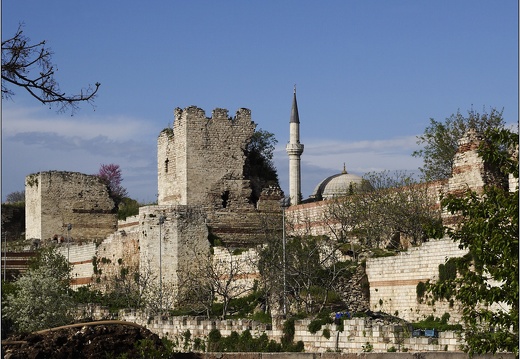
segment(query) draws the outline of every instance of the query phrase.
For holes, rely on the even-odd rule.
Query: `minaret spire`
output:
[[[294,85],[294,90],[292,107],[291,112],[290,123],[299,123],[299,117],[297,104],[296,95],[296,85]]]
[[[289,194],[291,201],[291,205],[295,205],[300,203],[302,198],[301,189],[301,173],[300,158],[304,148],[303,144],[300,144],[300,135],[299,126],[300,124],[296,96],[296,84],[294,90],[290,121],[290,140],[286,147],[289,158]]]

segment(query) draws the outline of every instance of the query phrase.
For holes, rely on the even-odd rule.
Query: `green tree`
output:
[[[16,192],[9,193],[6,197],[6,202],[9,203],[20,203],[25,202],[25,191],[14,191]]]
[[[133,216],[139,214],[139,210],[140,204],[135,200],[128,197],[123,197],[118,207],[118,219],[120,220],[124,220],[128,217]]]
[[[254,132],[250,141],[245,150],[246,158],[246,163],[244,169],[245,176],[251,180],[253,191],[251,201],[255,203],[258,199],[262,189],[271,186],[279,186],[279,182],[277,172],[273,162],[273,157],[275,146],[277,142],[275,135],[265,130],[259,129]]]
[[[443,122],[430,118],[430,124],[425,130],[424,134],[417,137],[417,145],[424,145],[421,149],[413,152],[411,156],[418,157],[422,157],[424,161],[424,165],[420,170],[423,176],[426,181],[439,180],[449,178],[451,175],[454,157],[458,148],[458,140],[470,129],[474,129],[477,133],[482,134],[487,130],[494,128],[501,129],[504,125],[504,121],[502,116],[502,112],[492,108],[490,113],[485,112],[480,114],[471,109],[466,117],[459,112],[447,118]]]
[[[479,154],[484,160],[488,169],[494,172],[491,182],[485,185],[482,194],[469,190],[462,196],[448,195],[443,198],[441,203],[447,210],[458,217],[458,224],[453,228],[448,228],[448,234],[460,247],[469,250],[466,256],[455,260],[458,275],[432,284],[429,289],[436,297],[456,299],[462,306],[465,329],[466,350],[472,353],[484,353],[502,351],[518,352],[519,258],[519,229],[518,224],[519,208],[518,187],[510,190],[503,179],[511,176],[518,179],[518,135],[506,129],[492,129],[485,133],[484,140],[479,147]]]
[[[14,323],[18,331],[30,332],[67,324],[72,320],[71,311],[74,302],[69,294],[71,275],[71,267],[66,258],[53,249],[49,248],[40,251],[36,259],[32,261],[28,270],[15,283],[16,291],[7,297],[6,305],[3,309],[3,315]]]
[[[89,86],[86,90],[81,90],[79,94],[75,95],[68,95],[61,91],[55,77],[56,67],[52,62],[52,53],[49,49],[45,47],[45,40],[38,43],[31,43],[30,39],[23,34],[21,25],[14,36],[3,41],[1,46],[2,54],[2,98],[11,98],[14,94],[12,87],[22,88],[43,104],[54,105],[59,106],[58,112],[62,112],[69,108],[74,112],[78,107],[78,103],[83,102],[92,103],[98,91],[100,84],[96,83],[94,88]]]

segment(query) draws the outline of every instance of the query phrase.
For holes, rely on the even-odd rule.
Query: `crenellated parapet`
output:
[[[176,108],[174,112],[175,118],[172,128],[162,131],[158,140],[158,201],[159,205],[174,204],[181,204],[200,205],[213,209],[217,209],[244,206],[243,198],[248,198],[250,194],[249,182],[245,180],[243,172],[246,158],[245,150],[254,132],[256,125],[251,119],[251,113],[249,109],[242,108],[237,111],[234,117],[229,117],[228,110],[220,108],[214,109],[210,118],[206,117],[205,111],[193,105],[184,109]]]

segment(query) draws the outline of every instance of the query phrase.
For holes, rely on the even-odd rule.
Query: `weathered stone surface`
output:
[[[193,106],[183,110],[175,108],[175,120],[172,129],[163,130],[158,139],[158,186],[159,191],[158,204],[163,205],[175,204],[186,205],[201,205],[212,210],[227,208],[235,210],[254,206],[247,201],[252,192],[247,180],[242,176],[246,158],[245,153],[246,147],[253,134],[256,125],[251,119],[251,111],[243,108],[238,110],[234,118],[228,117],[228,111],[224,109],[215,109],[209,119],[203,110]]]
[[[100,181],[98,177],[75,172],[49,171],[28,175],[25,182],[26,214],[26,238],[34,238],[44,240],[55,238],[64,240],[69,238],[75,241],[101,241],[116,230],[117,220],[114,201],[109,196],[107,186]],[[67,228],[69,223],[72,227],[69,233]]]

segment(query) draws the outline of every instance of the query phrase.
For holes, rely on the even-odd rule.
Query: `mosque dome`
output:
[[[369,182],[357,175],[351,174],[347,172],[344,165],[343,171],[341,173],[330,176],[321,181],[315,188],[310,198],[314,200],[320,200],[329,199],[338,196],[344,195],[352,192],[357,193],[365,191],[372,188]]]

